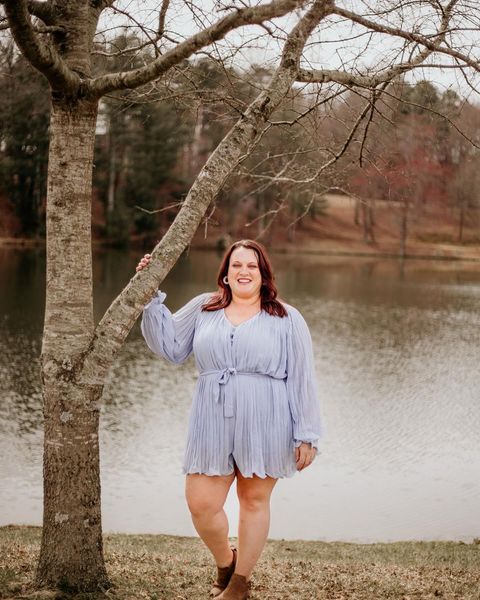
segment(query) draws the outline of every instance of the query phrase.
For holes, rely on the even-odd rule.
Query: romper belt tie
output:
[[[232,386],[226,385],[232,375],[244,375],[260,377],[271,377],[277,379],[285,379],[285,377],[277,377],[263,373],[240,371],[233,367],[227,367],[220,370],[210,370],[204,371],[199,374],[201,376],[216,374],[218,375],[217,381],[218,387],[216,401],[219,405],[221,402],[221,386],[224,385],[224,417],[234,417],[233,404]]]

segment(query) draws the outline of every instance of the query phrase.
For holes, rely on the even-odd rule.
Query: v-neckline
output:
[[[259,315],[262,311],[262,309],[247,319],[243,321],[236,325],[235,325],[230,321],[225,312],[225,308],[222,308],[222,314],[225,320],[232,328],[236,328],[252,320]]]

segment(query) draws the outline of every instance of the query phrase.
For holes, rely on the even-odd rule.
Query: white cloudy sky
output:
[[[399,59],[403,41],[378,34],[372,35],[363,28],[344,21],[338,17],[329,17],[315,34],[305,52],[305,63],[317,68],[346,68],[361,72],[369,67],[377,69]],[[268,35],[263,28],[256,26],[245,27],[230,34],[216,46],[215,51],[226,53],[233,47],[241,47],[234,59],[237,68],[244,68],[253,63],[273,66],[278,60],[284,35],[298,19],[298,15],[290,15],[269,25],[274,35]],[[212,23],[226,13],[222,8],[248,4],[239,0],[224,2],[212,0],[198,0],[191,2],[184,0],[171,0],[166,23],[167,33],[176,39],[183,39],[201,28],[202,24]],[[104,34],[111,36],[127,23],[132,32],[139,31],[135,21],[155,32],[157,25],[160,2],[156,0],[119,0],[116,4],[121,10],[129,13],[134,19],[128,19],[123,15],[105,14],[99,28]],[[436,24],[430,4],[423,0],[405,3],[406,8],[402,12],[390,10],[401,3],[397,0],[376,0],[371,3],[377,10],[381,7],[387,11],[385,21],[391,24],[397,24],[399,19],[403,19],[403,28],[413,25],[423,34],[434,33]],[[420,68],[407,77],[411,80],[429,79],[443,89],[452,87],[473,102],[478,102],[480,98],[471,88],[457,69],[447,68],[453,64],[449,57],[437,55],[433,62],[445,64],[443,69]],[[467,9],[466,15],[455,23],[457,28],[477,28],[480,21],[480,8],[478,0],[460,0],[459,5]],[[478,30],[457,32],[455,42],[479,57]],[[368,0],[337,0],[338,5],[367,15],[370,10]],[[468,70],[469,83],[480,90],[478,75]],[[251,5],[263,3],[256,0],[250,0]]]

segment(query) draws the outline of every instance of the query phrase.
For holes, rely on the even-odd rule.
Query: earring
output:
[[[227,276],[224,276],[222,280],[225,285],[229,285]]]

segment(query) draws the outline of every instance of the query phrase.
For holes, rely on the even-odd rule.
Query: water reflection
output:
[[[480,535],[480,410],[478,399],[480,269],[474,263],[406,262],[277,254],[273,261],[281,296],[301,310],[310,326],[315,346],[318,383],[326,429],[323,452],[309,469],[277,484],[272,500],[271,537],[364,541],[404,539],[460,539],[468,541]],[[104,530],[111,531],[195,534],[184,499],[181,466],[190,403],[196,375],[192,358],[184,365],[172,365],[155,357],[143,343],[137,322],[118,358],[105,390],[100,433]],[[1,319],[0,324],[0,372],[2,391],[0,422],[0,481],[0,523],[41,523],[42,505],[42,409],[38,375],[44,303],[44,256],[40,250],[0,250]],[[219,255],[196,251],[183,258],[161,287],[168,293],[167,304],[173,311],[197,293],[214,288]],[[97,320],[132,275],[139,253],[94,252],[95,314]],[[237,504],[233,488],[226,503],[233,535],[237,525]]]

